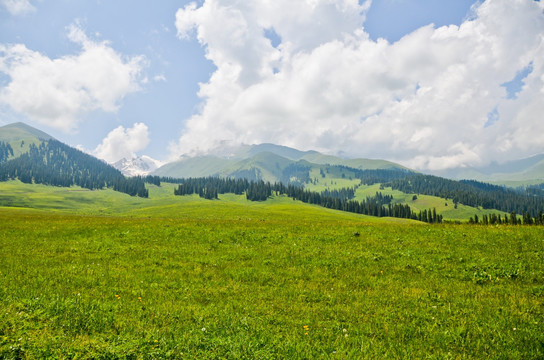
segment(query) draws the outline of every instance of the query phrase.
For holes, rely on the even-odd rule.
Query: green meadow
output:
[[[428,225],[408,220],[368,217],[324,209],[280,197],[261,203],[247,202],[243,196],[222,195],[219,200],[203,200],[196,196],[173,197],[173,185],[150,186],[150,199],[134,198],[108,190],[101,191],[28,185],[15,181],[0,184],[0,289],[0,359],[543,359],[544,353],[544,231],[542,227],[511,226]]]

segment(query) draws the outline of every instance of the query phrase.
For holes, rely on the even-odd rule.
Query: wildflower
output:
[[[203,331],[201,332],[205,332],[206,330],[206,329],[204,326],[201,330]]]
[[[343,333],[347,333],[347,329],[344,328],[342,331]]]

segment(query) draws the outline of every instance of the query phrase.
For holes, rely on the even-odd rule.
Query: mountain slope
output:
[[[284,172],[294,161],[271,152],[259,152],[251,157],[240,161],[225,168],[221,171],[220,175],[238,178],[245,178],[256,181],[257,180],[262,180],[272,182],[285,181],[284,176]]]
[[[54,138],[42,131],[41,131],[21,122],[10,124],[0,127],[0,140],[8,143],[30,139],[49,140]]]
[[[233,160],[221,158],[216,156],[198,156],[196,157],[184,157],[179,160],[165,164],[156,170],[152,172],[152,175],[177,178],[202,177],[218,175],[223,169],[233,163]]]
[[[10,124],[0,127],[0,141],[10,145],[13,151],[13,155],[9,158],[15,158],[29,151],[31,144],[38,145],[43,141],[47,141],[55,138],[46,133],[21,122]]]
[[[143,179],[126,179],[121,172],[103,161],[60,142],[47,134],[22,123],[16,123],[0,128],[0,139],[11,140],[13,151],[19,152],[0,164],[0,181],[4,181],[16,179],[28,184],[41,184],[66,187],[76,185],[89,189],[101,189],[106,187],[135,196],[147,197],[148,195]]]
[[[366,169],[397,169],[408,170],[400,165],[384,160],[360,159],[344,159],[329,155],[325,155],[315,151],[302,151],[284,146],[269,144],[247,145],[234,148],[217,149],[212,155],[193,157],[185,157],[177,161],[165,165],[152,173],[153,175],[182,178],[194,177],[213,176],[217,175],[229,177],[244,177],[255,180],[261,179],[272,182],[287,182],[292,178],[297,181],[308,180],[307,172],[314,170],[318,171],[324,165],[330,165],[343,166],[361,170]],[[304,169],[304,173],[300,173],[299,169]],[[292,176],[298,172],[300,176]]]

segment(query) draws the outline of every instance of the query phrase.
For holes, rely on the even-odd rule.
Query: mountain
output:
[[[54,138],[46,133],[21,122],[17,122],[0,127],[0,141],[9,143],[26,140],[33,140],[37,139],[42,140],[49,140]]]
[[[112,164],[113,167],[121,171],[123,175],[131,177],[134,176],[145,176],[158,169],[163,163],[150,157],[145,155],[143,156],[136,157],[129,160],[124,158]]]
[[[67,187],[75,185],[91,190],[100,189],[107,187],[134,196],[147,197],[148,193],[143,180],[138,178],[127,179],[121,172],[105,162],[56,140],[47,134],[22,123],[18,123],[0,127],[0,155],[3,149],[8,149],[9,157],[0,156],[0,177],[0,181],[17,179],[24,183],[31,184],[40,184]]]
[[[46,133],[21,122],[17,122],[0,127],[0,142],[8,143],[11,148],[13,153],[10,158],[15,158],[29,151],[31,144],[38,145],[43,141],[47,141],[55,138]]]
[[[510,161],[503,163],[498,163],[494,162],[486,166],[480,167],[471,167],[451,169],[445,171],[435,172],[436,175],[455,179],[468,179],[505,184],[518,184],[544,183],[544,154],[540,154],[531,157]]]
[[[225,147],[214,150],[209,155],[191,157],[185,156],[176,161],[164,165],[152,173],[154,175],[179,178],[214,176],[220,176],[240,178],[242,177],[254,180],[263,180],[273,182],[281,181],[286,182],[292,180],[303,180],[295,175],[293,179],[293,174],[298,172],[304,179],[308,180],[307,172],[318,171],[325,165],[347,167],[360,170],[373,169],[394,169],[409,170],[402,166],[385,160],[361,159],[345,159],[329,155],[325,155],[315,151],[302,151],[284,146],[265,143],[257,145],[244,145],[237,147]],[[300,169],[304,169],[303,174]]]

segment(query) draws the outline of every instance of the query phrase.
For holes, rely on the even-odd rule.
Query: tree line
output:
[[[487,214],[482,215],[481,220],[476,214],[474,217],[470,217],[469,224],[496,225],[544,225],[544,215],[542,211],[539,211],[537,215],[533,217],[528,212],[524,212],[520,219],[516,213],[517,212],[512,212],[508,215],[500,216],[502,215],[491,214],[487,215]]]
[[[67,187],[75,185],[91,190],[100,189],[107,187],[133,196],[148,197],[148,193],[143,177],[126,178],[119,170],[96,158],[55,140],[42,141],[38,146],[31,144],[28,152],[16,158],[0,164],[0,181],[6,181],[12,179],[18,179],[22,182]]]
[[[0,163],[3,163],[7,161],[9,157],[14,155],[13,150],[10,144],[9,143],[1,142],[0,143]]]
[[[477,207],[481,207],[485,209],[494,209],[510,213],[515,212],[519,214],[526,212],[535,217],[540,210],[544,209],[544,197],[532,195],[503,187],[471,180],[456,181],[429,175],[415,174],[410,174],[403,178],[384,182],[384,186],[390,187],[394,190],[399,190],[405,193],[421,194],[435,196],[450,199],[456,204],[461,203],[468,206]]]
[[[266,201],[272,194],[285,195],[295,200],[317,205],[331,209],[379,217],[391,217],[411,219],[432,223],[441,223],[443,219],[441,215],[436,213],[436,209],[431,209],[413,212],[408,204],[391,204],[391,198],[378,193],[373,197],[368,197],[364,200],[360,201],[349,199],[350,192],[346,189],[339,190],[335,195],[344,193],[347,197],[330,196],[330,191],[318,192],[306,190],[300,186],[292,184],[285,185],[281,182],[272,184],[261,180],[256,182],[243,179],[237,179],[209,177],[205,178],[191,178],[183,180],[174,191],[175,196],[198,194],[201,198],[213,199],[217,198],[217,194],[232,193],[241,195],[245,192],[247,199],[251,201]]]

